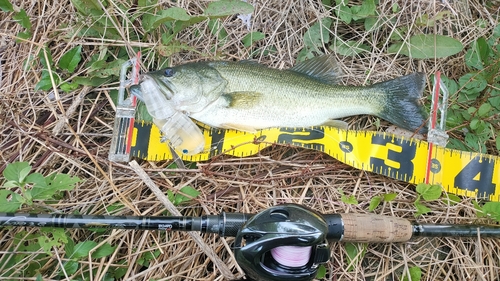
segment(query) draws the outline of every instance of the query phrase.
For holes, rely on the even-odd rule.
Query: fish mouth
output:
[[[148,93],[143,93],[143,89],[140,84],[146,80],[151,80],[157,89],[166,96],[169,101],[173,96],[175,92],[175,90],[173,84],[168,81],[156,78],[155,76],[146,74],[144,74],[140,76],[138,84],[130,86],[129,90],[131,94],[137,97],[140,101],[144,101],[144,95]]]

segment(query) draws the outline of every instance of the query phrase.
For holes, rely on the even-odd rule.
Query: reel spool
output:
[[[319,265],[328,261],[330,256],[330,251],[327,240],[328,225],[319,213],[299,205],[287,204],[269,208],[251,217],[237,233],[234,246],[235,258],[248,277],[254,280],[281,280],[285,281],[296,280],[312,280],[316,275]]]

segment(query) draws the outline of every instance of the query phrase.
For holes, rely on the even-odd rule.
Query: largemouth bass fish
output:
[[[342,86],[335,83],[337,76],[335,60],[330,56],[322,56],[301,63],[290,69],[284,70],[269,68],[254,62],[244,61],[239,62],[221,61],[190,63],[144,74],[143,78],[147,78],[149,82],[153,81],[176,110],[183,112],[192,118],[212,127],[235,129],[249,132],[271,127],[304,127],[334,124],[337,118],[363,114],[375,115],[407,130],[423,133],[427,131],[425,124],[427,119],[419,100],[422,96],[426,81],[425,74],[416,73],[368,86]],[[130,91],[142,101],[147,93],[141,92],[141,86],[133,86]]]

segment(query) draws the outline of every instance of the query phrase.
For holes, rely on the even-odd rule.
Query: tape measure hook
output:
[[[130,154],[132,134],[134,125],[137,100],[137,98],[132,95],[125,99],[125,88],[131,85],[137,84],[139,80],[140,58],[140,51],[136,57],[129,60],[122,65],[120,75],[120,84],[118,94],[118,101],[116,109],[112,139],[108,159],[114,162],[125,162],[130,160]],[[131,78],[127,80],[127,73],[130,66],[132,69]]]

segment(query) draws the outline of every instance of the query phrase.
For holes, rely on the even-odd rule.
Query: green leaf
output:
[[[242,42],[245,47],[250,47],[253,43],[257,41],[265,38],[265,34],[257,31],[247,34],[242,40]]]
[[[150,31],[156,29],[162,24],[172,21],[187,21],[191,19],[191,15],[190,17],[185,10],[179,7],[172,7],[165,10],[160,11],[157,15],[152,16],[146,15],[143,16],[143,24],[146,31]]]
[[[442,190],[441,186],[437,185],[433,185],[421,183],[416,186],[416,190],[424,199],[428,201],[433,200],[440,198],[442,191]]]
[[[74,246],[74,251],[71,255],[70,258],[77,259],[85,257],[87,257],[92,249],[94,249],[97,245],[97,243],[93,241],[85,241],[79,243]]]
[[[63,263],[64,270],[67,275],[72,275],[76,273],[79,267],[79,263],[76,261],[70,260]],[[61,270],[61,273],[59,273],[59,276],[64,276],[64,274]]]
[[[172,41],[170,44],[166,45],[160,45],[154,49],[159,53],[157,54],[159,54],[164,57],[168,57],[172,56],[172,55],[186,50],[196,52],[196,49],[184,43],[181,43],[177,41]]]
[[[415,266],[408,269],[409,276],[406,274],[403,275],[402,281],[420,281],[422,277],[422,271],[419,267]]]
[[[233,15],[238,14],[249,14],[253,13],[254,7],[249,3],[238,0],[223,0],[219,1],[215,1],[210,3],[204,11],[204,15],[211,17],[220,17]]]
[[[6,181],[8,182],[4,183],[3,187],[7,188],[5,189],[10,189],[12,188],[21,186],[21,184],[19,182],[15,181]]]
[[[498,38],[500,38],[500,24],[498,24],[493,30],[493,37]]]
[[[73,5],[80,14],[84,16],[93,16],[96,18],[103,17],[106,15],[98,1],[100,0],[71,0],[71,1]]]
[[[59,247],[63,245],[68,242],[68,238],[65,233],[65,229],[55,228],[42,228],[42,231],[43,235],[38,236],[38,243],[43,250],[48,254],[50,254],[52,250],[53,247]]]
[[[115,251],[116,247],[117,246],[112,246],[108,243],[105,243],[96,250],[96,251],[91,254],[92,258],[98,259],[99,258],[105,257],[110,255]]]
[[[143,266],[149,267],[150,261],[156,258],[160,255],[161,252],[158,250],[153,251],[155,252],[146,252],[138,259],[137,263]]]
[[[347,204],[355,205],[359,203],[357,200],[354,196],[355,195],[345,196],[347,195],[342,195],[341,197],[341,201]]]
[[[370,212],[376,209],[382,201],[382,197],[380,196],[376,196],[374,197],[370,200],[369,209]]]
[[[175,194],[170,190],[167,190],[167,196],[169,201],[173,203],[174,203],[175,198]]]
[[[304,45],[309,48],[315,50],[319,47],[323,46],[330,41],[330,27],[332,23],[332,19],[328,18],[324,18],[314,24],[305,32],[304,37]]]
[[[474,73],[467,73],[458,79],[459,84],[462,88],[462,92],[460,92],[459,102],[464,102],[476,99],[483,90],[487,87],[488,83],[484,77],[480,74]]]
[[[76,68],[81,60],[81,56],[82,46],[80,45],[73,48],[63,55],[59,61],[59,67],[62,69],[68,70],[69,73],[73,73]]]
[[[484,37],[481,37],[476,40],[475,45],[476,52],[480,55],[479,56],[480,59],[483,63],[488,64],[488,58],[491,50],[489,45]]]
[[[199,191],[190,186],[186,186],[180,189],[180,193],[175,195],[175,197],[174,202],[173,200],[174,205],[178,205],[184,202],[186,202],[192,200],[191,198],[193,198],[197,197],[200,193]]]
[[[330,47],[331,50],[343,56],[353,56],[370,50],[370,47],[360,42],[352,41],[347,41],[335,40],[335,41]]]
[[[355,244],[351,243],[347,243],[345,244],[345,248],[347,255],[347,259],[349,264],[348,271],[352,271],[354,267],[354,262],[356,262],[356,257],[358,254],[358,248]]]
[[[0,190],[0,212],[14,212],[18,210],[21,206],[23,204],[15,200],[13,191],[7,190]]]
[[[482,211],[488,216],[500,222],[500,202],[489,202],[485,203],[483,207],[482,206]]]
[[[32,37],[32,33],[30,32],[19,32],[17,35],[18,38],[28,40],[26,39],[30,39]],[[16,42],[20,42],[23,40],[16,39]]]
[[[497,131],[495,135],[496,137],[495,143],[496,147],[496,148],[498,151],[499,153],[500,151],[500,137],[497,137],[500,135],[500,131]]]
[[[98,87],[111,80],[109,78],[89,77],[74,77],[72,81],[76,84],[85,86],[89,86]]]
[[[342,4],[338,6],[338,11],[336,8],[335,12],[338,17],[347,24],[350,24],[352,20],[353,16],[353,15],[350,8],[347,6]]]
[[[355,20],[364,19],[370,16],[374,16],[375,14],[376,9],[375,2],[374,0],[363,0],[361,6],[352,6],[351,9],[352,15],[352,19]]]
[[[226,30],[223,25],[219,19],[212,19],[208,22],[208,26],[209,28],[211,33],[217,37],[219,47],[220,46],[222,46],[227,38],[228,34]]]
[[[465,64],[470,68],[480,70],[484,69],[484,66],[478,53],[476,52],[474,48],[472,48],[468,50],[465,55]]]
[[[32,189],[32,193],[33,199],[40,200],[44,200],[53,198],[54,194],[60,191],[65,190],[71,190],[75,188],[76,183],[80,182],[80,179],[77,177],[72,177],[68,175],[64,174],[54,174],[47,177],[43,177],[42,175],[38,175],[34,174],[33,179],[29,179],[35,184]]]
[[[42,70],[42,73],[40,81],[35,85],[35,91],[41,90],[43,91],[47,91],[53,87],[49,71],[45,70]],[[54,72],[52,72],[52,73],[56,87],[59,84],[60,80],[59,76]]]
[[[158,4],[158,0],[138,0],[138,6],[141,7],[147,7],[156,6]]]
[[[484,103],[479,107],[478,112],[479,117],[485,117],[489,115],[489,113],[492,109],[492,108],[491,104],[487,103]]]
[[[325,278],[326,274],[326,268],[322,263],[318,268],[315,279],[321,279]]]
[[[397,197],[397,193],[386,193],[388,194],[384,194],[383,197],[384,201],[388,202],[392,201]]]
[[[468,147],[467,150],[471,150],[477,152],[482,152],[486,151],[486,148],[483,141],[475,134],[471,133],[467,133],[464,138],[465,142]]]
[[[74,189],[76,184],[82,181],[79,177],[72,177],[66,174],[62,174],[58,173],[60,174],[55,174],[51,175],[45,178],[49,180],[50,187],[56,190],[70,190]]]
[[[366,244],[360,243],[347,243],[345,244],[345,248],[347,255],[347,259],[350,266],[348,267],[348,271],[352,271],[354,268],[356,263],[362,260],[363,259],[366,252]]]
[[[40,185],[44,186],[46,185],[46,181],[44,176],[42,174],[38,173],[32,173],[26,178],[26,182],[29,183],[31,183],[35,185]]]
[[[25,10],[23,9],[20,10],[20,11],[13,16],[13,19],[19,22],[21,26],[29,30],[31,29],[31,23],[29,18]]]
[[[451,193],[447,193],[447,198],[442,199],[448,204],[453,206],[461,202],[461,198],[460,197],[456,195]]]
[[[67,83],[65,82],[60,85],[61,90],[67,93],[68,93],[75,90],[79,87],[79,84],[75,83]]]
[[[443,58],[456,54],[462,50],[463,46],[461,42],[453,38],[447,36],[430,34],[421,34],[410,37],[409,42],[401,42],[391,45],[388,49],[389,53],[399,53],[410,57],[416,59]]]
[[[44,47],[43,50],[42,48],[38,54],[40,61],[40,63],[45,67],[43,68],[48,69],[48,65],[52,66],[53,64],[54,66],[53,59],[50,49],[48,47]],[[45,54],[47,55],[47,59],[45,58]]]
[[[74,252],[75,243],[74,242],[71,238],[69,238],[67,243],[65,243],[64,248],[65,252],[64,257],[69,259]]]
[[[415,212],[415,217],[417,217],[423,214],[425,214],[431,212],[431,209],[422,204],[419,200],[418,200],[414,202],[414,204],[417,210],[416,214]]]
[[[14,11],[12,4],[7,0],[0,0],[0,9],[5,12],[10,12]]]
[[[32,167],[30,166],[28,162],[14,162],[7,165],[3,172],[3,175],[7,181],[14,181],[19,183],[23,183],[30,172]]]
[[[94,77],[102,78],[106,78],[110,76],[119,76],[121,68],[121,66],[127,61],[123,59],[117,59],[110,62],[107,62],[99,61],[92,64],[91,68],[96,70],[90,71],[89,70],[89,74],[96,76]]]

